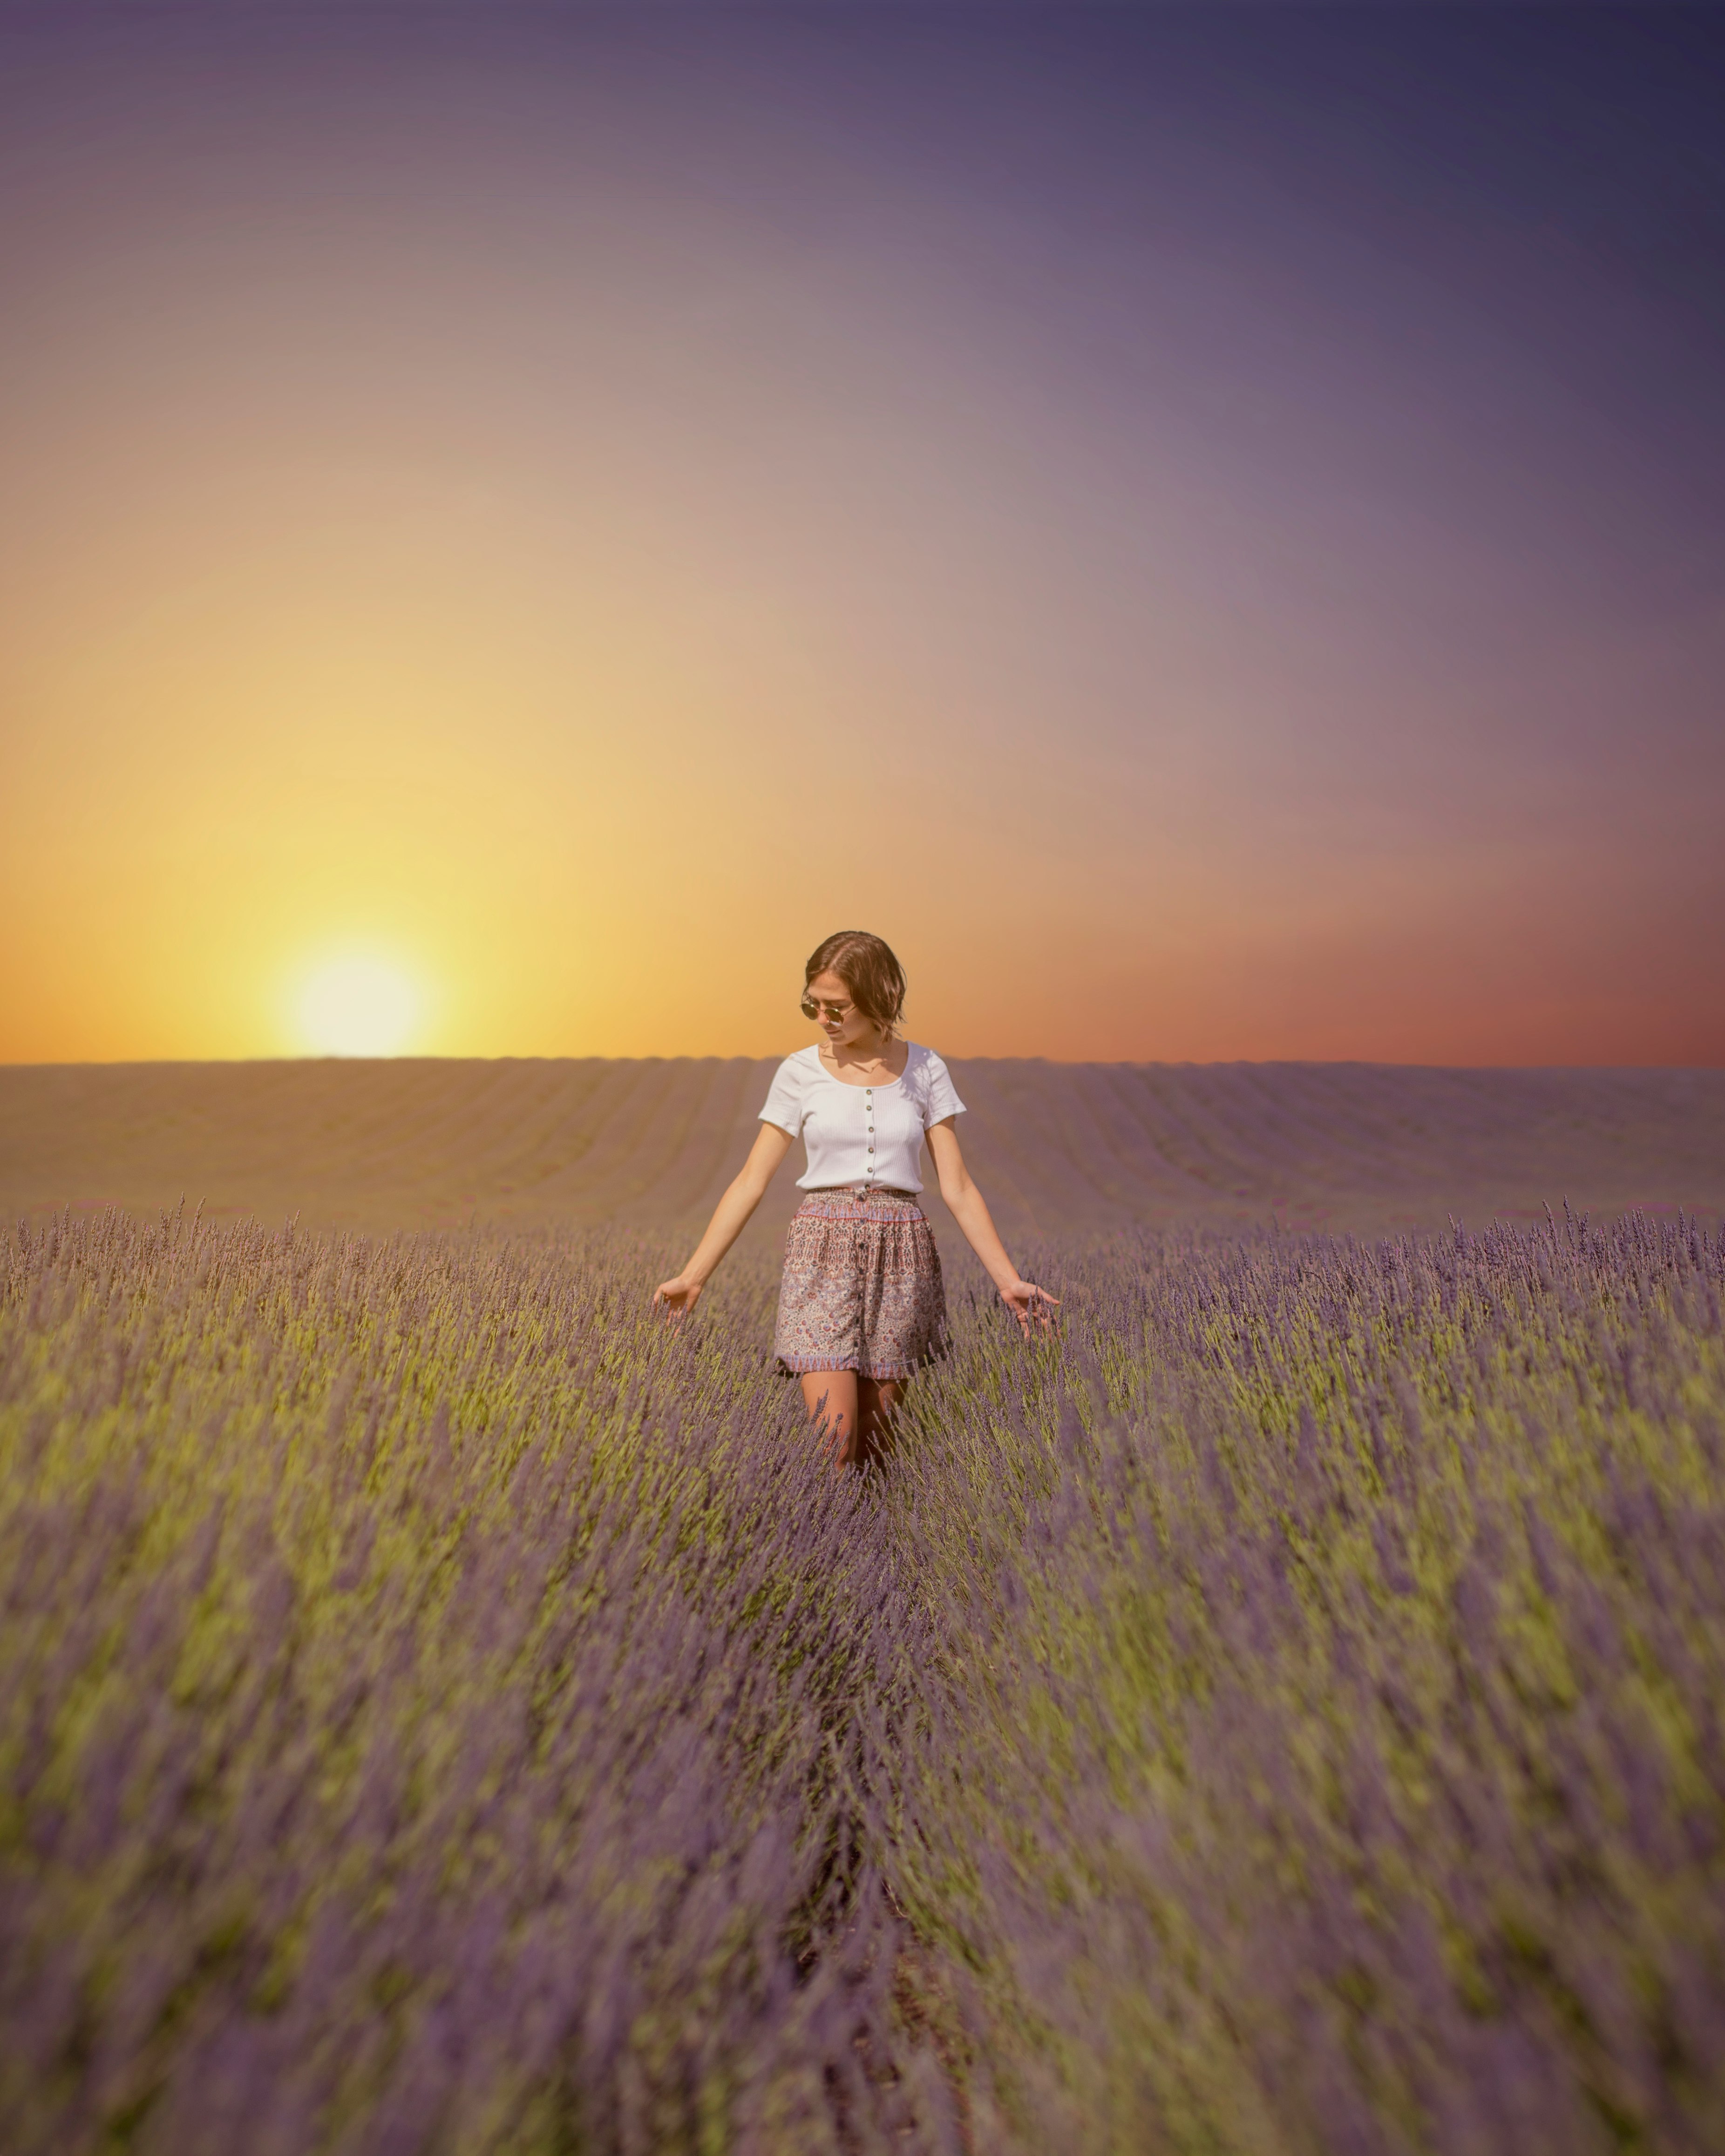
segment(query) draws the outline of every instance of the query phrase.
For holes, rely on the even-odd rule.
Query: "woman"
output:
[[[924,1139],[934,1160],[942,1197],[1022,1328],[1028,1332],[1033,1313],[1044,1326],[1057,1300],[1018,1276],[963,1159],[953,1122],[963,1108],[940,1056],[897,1035],[906,985],[896,957],[878,937],[852,930],[828,937],[806,963],[803,1014],[820,1022],[822,1039],[782,1061],[761,1114],[762,1127],[745,1165],[721,1197],[699,1245],[680,1274],[656,1288],[654,1302],[686,1313],[752,1214],[796,1137],[804,1137],[809,1165],[798,1184],[809,1193],[788,1229],[774,1345],[779,1367],[799,1376],[809,1417],[823,1420],[839,1460],[859,1467],[878,1452],[886,1422],[912,1371],[945,1351],[946,1313],[940,1263],[932,1230],[916,1200]]]

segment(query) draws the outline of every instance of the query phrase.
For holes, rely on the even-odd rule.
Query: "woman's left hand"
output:
[[[1033,1321],[1043,1331],[1050,1329],[1053,1322],[1052,1312],[1060,1307],[1060,1301],[1034,1284],[1019,1279],[999,1289],[1000,1296],[1016,1319],[1022,1332],[1029,1336]]]

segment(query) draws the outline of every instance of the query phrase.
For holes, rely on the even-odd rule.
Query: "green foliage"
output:
[[[883,1476],[834,1473],[767,1355],[775,1268],[742,1259],[680,1328],[647,1306],[666,1253],[618,1234],[357,1240],[108,1218],[22,1235],[0,1275],[0,2106],[18,2149],[536,2151],[915,2148],[1209,2152],[1706,2150],[1725,2143],[1725,1244],[1679,1222],[1382,1243],[1129,1236],[1050,1245],[1025,1260],[1065,1297],[1060,1334],[1025,1342],[988,1295],[961,1289],[950,1358],[915,1386]]]
[[[1003,1412],[1004,1338],[974,1330],[916,1404],[916,1444],[932,1495],[942,1457],[1003,1460],[996,1518],[934,1507],[958,1679],[896,1852],[895,1886],[914,1923],[974,1975],[953,2029],[1025,2144],[1207,2149],[1713,2148],[1725,2137],[1725,1361],[1719,1239],[1631,1221],[1605,1236],[1579,1228],[1370,1248],[1269,1240],[1243,1246],[1120,1245],[1066,1256],[1065,1421],[1055,1422],[1044,1353],[1017,1409]]]

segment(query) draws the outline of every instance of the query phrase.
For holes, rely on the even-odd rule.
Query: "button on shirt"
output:
[[[847,1084],[826,1070],[816,1045],[783,1059],[759,1118],[805,1140],[809,1163],[798,1187],[809,1189],[862,1185],[920,1192],[922,1147],[927,1128],[965,1110],[942,1058],[933,1051],[911,1043],[905,1071],[898,1081],[860,1086]]]

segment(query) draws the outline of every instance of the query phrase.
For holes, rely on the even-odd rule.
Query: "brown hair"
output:
[[[835,973],[850,990],[857,1009],[883,1032],[891,1030],[901,1015],[906,989],[904,972],[892,951],[881,938],[864,931],[844,931],[828,936],[805,963],[805,987],[824,971]]]

